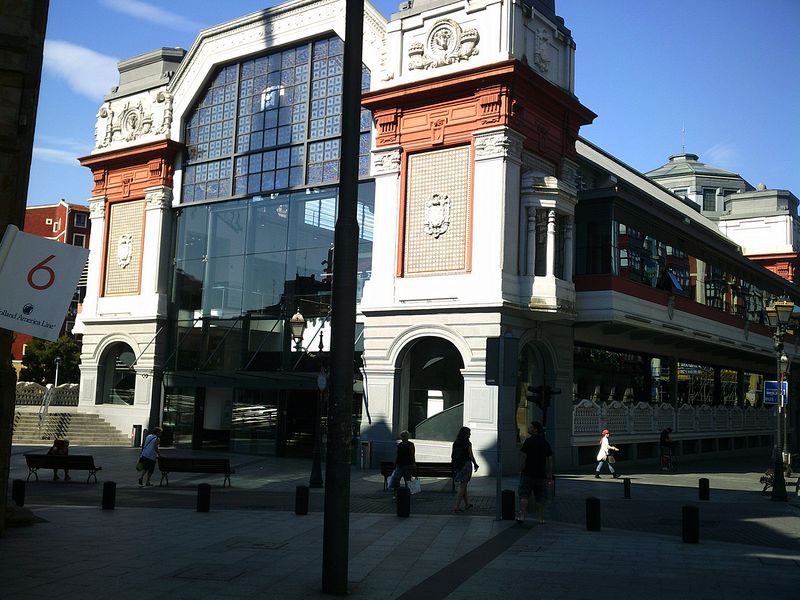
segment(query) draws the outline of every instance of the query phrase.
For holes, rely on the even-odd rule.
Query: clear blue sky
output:
[[[800,21],[800,0],[556,0],[556,8],[577,41],[576,94],[582,103],[599,115],[593,124],[582,129],[582,135],[641,172],[656,168],[683,149],[698,154],[702,161],[739,173],[752,184],[763,182],[772,188],[789,189],[800,196]],[[76,157],[89,154],[93,146],[95,117],[104,96],[117,81],[116,61],[164,46],[190,47],[199,30],[278,3],[251,0],[51,0],[28,204],[50,204],[61,199],[85,204],[91,193],[90,171],[78,165]],[[386,15],[397,10],[399,0],[383,0],[373,4]]]

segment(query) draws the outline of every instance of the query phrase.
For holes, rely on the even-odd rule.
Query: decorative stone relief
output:
[[[521,157],[522,147],[522,143],[518,136],[514,135],[510,135],[506,132],[496,132],[486,135],[476,135],[475,148],[475,160],[487,159],[501,157],[513,157],[517,158]]]
[[[399,173],[401,168],[401,154],[400,149],[392,149],[390,150],[375,152],[373,156],[373,174],[378,175],[392,173]]]
[[[441,194],[433,194],[430,199],[426,202],[424,212],[424,223],[425,233],[434,237],[438,238],[446,232],[450,223],[450,201],[447,195]]]
[[[117,244],[117,262],[119,267],[123,269],[129,265],[131,261],[133,239],[131,235],[124,234],[119,237]]]
[[[158,187],[145,190],[146,206],[147,210],[165,209],[170,207],[173,197],[173,192],[172,188],[166,187]]]
[[[551,60],[550,57],[550,32],[543,28],[535,30],[535,40],[534,65],[540,72],[544,73],[548,72]]]
[[[149,134],[154,135],[169,134],[173,117],[173,95],[163,89],[159,91],[152,90],[136,96],[104,103],[98,111],[95,130],[96,144],[95,149],[104,149],[117,142],[130,142]]]
[[[409,61],[408,66],[409,70],[435,68],[466,60],[479,53],[479,49],[476,47],[480,40],[479,32],[473,28],[462,31],[461,26],[455,21],[448,19],[444,19],[435,23],[428,35],[426,43],[415,42],[410,45],[408,51]]]
[[[94,197],[89,199],[89,208],[90,214],[89,218],[92,219],[105,218],[105,208],[106,200],[104,196],[102,197]]]

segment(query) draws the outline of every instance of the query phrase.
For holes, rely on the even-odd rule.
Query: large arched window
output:
[[[338,183],[342,116],[343,42],[337,37],[314,41],[220,68],[212,77],[208,87],[186,119],[185,140],[187,151],[183,178],[182,203],[266,194],[282,190]],[[361,109],[360,175],[369,176],[369,164],[371,114]],[[362,89],[369,90],[369,71],[362,66]]]
[[[134,367],[135,355],[130,346],[122,342],[117,342],[106,348],[100,361],[99,370],[101,377],[100,393],[97,397],[97,404],[103,404],[134,405],[135,382],[136,378]]]
[[[399,382],[400,398],[397,423],[400,430],[407,428],[415,438],[433,440],[452,441],[463,424],[464,385],[462,371],[464,363],[459,352],[449,341],[435,337],[425,337],[411,343],[400,360]]]

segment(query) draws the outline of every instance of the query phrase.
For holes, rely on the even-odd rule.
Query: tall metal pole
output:
[[[338,210],[334,241],[336,252],[332,288],[330,376],[331,382],[328,415],[328,435],[324,516],[322,569],[322,592],[341,595],[347,594],[349,538],[349,509],[352,430],[353,378],[357,268],[359,231],[357,220],[358,175],[360,124],[363,20],[364,0],[346,0],[341,153]]]
[[[783,375],[781,361],[783,346],[783,341],[784,329],[779,323],[775,338],[775,347],[777,355],[776,370],[778,386],[778,403],[776,409],[775,461],[771,499],[775,501],[788,501],[784,474],[783,455],[783,451],[781,435],[781,422],[782,414],[781,410],[784,402],[783,387]]]
[[[30,0],[23,2],[16,0],[0,0],[0,19],[3,23],[3,76],[0,87],[3,99],[3,110],[0,116],[0,232],[4,231],[9,223],[22,228],[25,210],[37,109],[49,0]],[[15,400],[16,374],[11,364],[12,331],[0,329],[0,535],[4,533],[12,438],[12,426]]]

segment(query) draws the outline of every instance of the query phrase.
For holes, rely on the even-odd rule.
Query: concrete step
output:
[[[49,412],[40,427],[39,422],[38,411],[23,410],[15,412],[13,428],[13,444],[39,444],[56,439],[69,439],[72,445],[130,446],[130,437],[117,429],[104,420],[98,415],[90,413],[69,412],[62,410]]]

